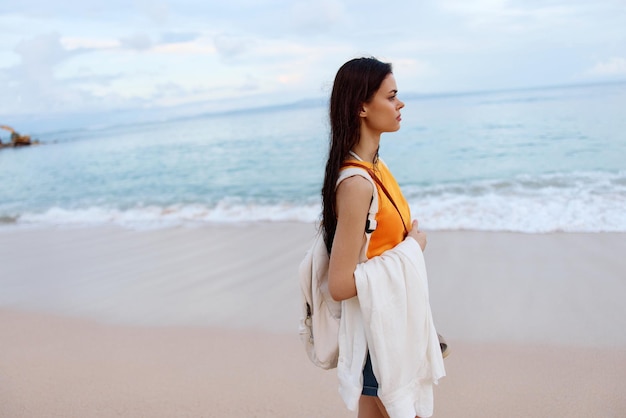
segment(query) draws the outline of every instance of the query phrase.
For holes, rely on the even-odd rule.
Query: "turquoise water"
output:
[[[0,153],[0,218],[2,227],[113,224],[134,228],[153,228],[221,222],[293,221],[310,222],[319,218],[319,194],[328,138],[326,110],[323,106],[248,111],[147,124],[35,134],[45,145],[23,149],[3,149]],[[559,231],[626,231],[626,84],[604,85],[445,96],[406,97],[401,131],[383,136],[381,154],[398,179],[415,215],[427,229],[468,229],[536,232]]]

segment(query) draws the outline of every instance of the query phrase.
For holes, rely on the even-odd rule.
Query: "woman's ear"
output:
[[[361,106],[361,109],[358,116],[363,118],[367,116],[367,110],[365,105]]]

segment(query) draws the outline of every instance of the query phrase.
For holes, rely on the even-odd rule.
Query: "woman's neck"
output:
[[[380,135],[376,136],[365,135],[361,135],[359,141],[351,150],[358,155],[362,159],[367,162],[374,163],[376,159],[378,153],[380,140]]]

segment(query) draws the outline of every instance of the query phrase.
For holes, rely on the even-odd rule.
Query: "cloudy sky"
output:
[[[401,93],[435,93],[626,80],[626,0],[309,0],[22,0],[18,1],[0,0],[0,84],[3,88],[0,115],[4,119],[63,115],[90,114],[115,111],[152,110],[179,112],[218,111],[286,103],[327,96],[335,72],[342,63],[355,56],[370,55],[392,62]]]

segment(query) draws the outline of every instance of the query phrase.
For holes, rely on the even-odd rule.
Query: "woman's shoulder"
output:
[[[350,175],[345,178],[340,180],[337,185],[337,194],[345,195],[347,197],[352,197],[357,198],[361,196],[367,196],[371,197],[373,193],[373,186],[370,180],[369,180],[364,176],[354,172],[354,174]]]
[[[352,217],[359,219],[367,213],[373,199],[374,191],[372,184],[365,178],[359,175],[355,175],[347,178],[339,183],[336,190],[337,214],[339,218]]]

